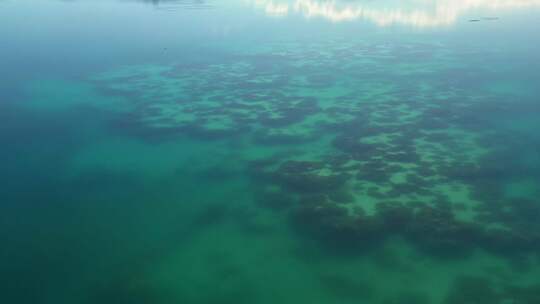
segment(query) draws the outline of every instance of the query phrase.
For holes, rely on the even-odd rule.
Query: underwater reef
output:
[[[218,62],[208,59],[169,66],[132,66],[97,75],[92,82],[104,93],[122,97],[130,103],[118,105],[119,119],[110,122],[111,130],[154,142],[165,141],[184,136],[204,141],[220,141],[237,148],[254,189],[257,203],[285,216],[295,230],[331,247],[360,253],[390,237],[401,237],[425,252],[439,256],[459,258],[479,249],[510,256],[540,250],[540,206],[538,189],[525,196],[516,197],[508,194],[508,184],[529,181],[535,173],[529,164],[520,163],[519,146],[528,139],[511,132],[494,132],[500,115],[518,115],[535,107],[534,100],[524,100],[518,105],[511,103],[514,97],[494,94],[488,89],[490,80],[476,77],[486,73],[480,69],[472,72],[459,62],[460,55],[439,44],[350,43],[329,41],[321,53],[321,45],[285,43],[273,45],[272,51],[265,49],[233,53]],[[479,68],[485,59],[477,54],[471,54]],[[465,302],[450,296],[448,303]]]

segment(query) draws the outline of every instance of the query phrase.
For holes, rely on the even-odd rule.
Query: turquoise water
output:
[[[0,268],[3,303],[354,303],[381,304],[540,304],[540,85],[540,39],[536,38],[540,22],[540,0],[327,1],[323,0],[135,1],[126,0],[66,1],[40,0],[0,0],[0,184]]]

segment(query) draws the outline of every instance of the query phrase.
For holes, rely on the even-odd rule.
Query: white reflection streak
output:
[[[263,0],[256,0],[255,3],[258,6],[260,6],[264,7],[265,12],[267,15],[279,17],[280,16],[284,16],[288,15],[289,11],[289,4],[285,3],[274,3],[273,1]]]
[[[363,19],[371,21],[380,26],[387,26],[393,24],[402,24],[420,27],[426,27],[447,26],[455,23],[459,16],[470,10],[479,8],[494,10],[540,6],[540,0],[456,0],[434,1],[424,1],[423,3],[432,8],[431,10],[394,8],[375,8],[358,4],[350,4],[338,5],[336,1],[296,0],[294,4],[279,2],[272,0],[256,0],[255,4],[260,7],[263,7],[268,15],[275,16],[285,16],[292,10],[301,13],[307,18],[320,17],[324,18],[333,22],[339,22],[357,19]]]

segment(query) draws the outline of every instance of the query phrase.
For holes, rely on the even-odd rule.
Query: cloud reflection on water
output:
[[[323,18],[333,22],[349,21],[358,19],[372,22],[379,26],[387,26],[395,24],[408,25],[418,27],[429,27],[448,26],[454,24],[461,17],[467,13],[477,9],[490,11],[494,13],[504,9],[540,7],[540,0],[434,0],[382,1],[355,1],[333,0],[252,0],[255,6],[264,10],[268,16],[286,16],[293,13],[300,14],[308,18]]]

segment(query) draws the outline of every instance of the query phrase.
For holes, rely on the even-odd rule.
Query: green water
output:
[[[540,304],[540,39],[536,38],[540,22],[540,0],[327,1],[323,0],[94,1],[0,0],[0,269],[1,303],[148,303],[157,304],[182,303]]]

